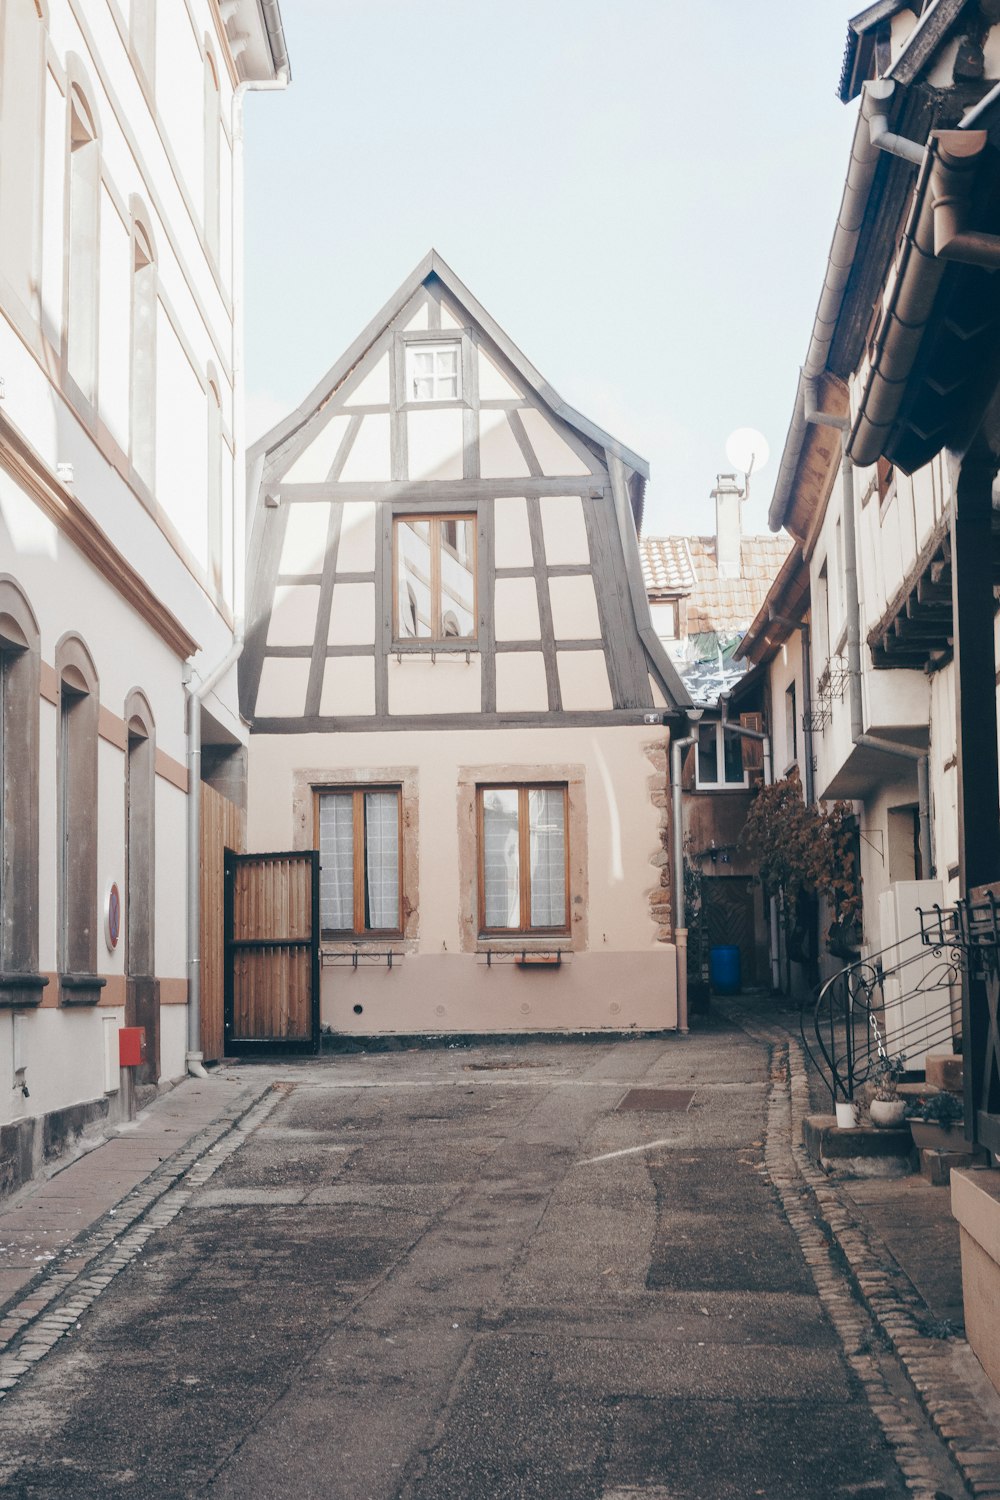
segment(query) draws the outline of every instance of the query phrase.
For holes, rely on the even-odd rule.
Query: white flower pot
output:
[[[835,1105],[837,1127],[845,1129],[855,1128],[857,1122],[857,1107],[853,1101],[837,1101]]]
[[[869,1108],[870,1116],[873,1124],[882,1128],[890,1128],[897,1127],[902,1124],[905,1116],[906,1103],[904,1099],[886,1100],[872,1099]]]

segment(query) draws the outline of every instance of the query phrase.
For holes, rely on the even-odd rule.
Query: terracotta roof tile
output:
[[[656,598],[666,593],[687,596],[686,635],[713,632],[726,636],[744,633],[757,614],[792,544],[791,538],[782,533],[778,536],[743,536],[741,543],[741,577],[737,579],[720,578],[718,571],[715,536],[645,538],[641,544],[644,576],[650,598]],[[683,557],[685,553],[690,564],[690,583],[686,583],[680,568],[675,562],[672,573],[666,560]],[[667,583],[667,577],[677,578],[677,583]]]
[[[647,592],[650,597],[666,595],[690,594],[696,580],[687,538],[683,536],[668,537],[650,537],[641,539],[640,548],[643,576]]]

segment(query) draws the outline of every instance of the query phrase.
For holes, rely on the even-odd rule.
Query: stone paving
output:
[[[813,1167],[796,1145],[808,1091],[795,1039],[740,1010],[744,1033],[715,1024],[702,1036],[621,1043],[531,1044],[239,1069],[161,1099],[136,1131],[136,1149],[111,1155],[120,1201],[94,1168],[118,1137],[37,1190],[33,1235],[63,1234],[53,1261],[20,1263],[33,1277],[0,1313],[0,1481],[13,1496],[155,1495],[397,1497],[401,1500],[498,1500],[501,1496],[652,1500],[926,1496],[1000,1496],[995,1414],[965,1343],[942,1328],[848,1196]],[[629,1087],[694,1085],[691,1109],[658,1114],[618,1112]],[[10,1239],[10,1221],[32,1201],[26,1195],[0,1218],[0,1245]],[[71,1240],[66,1226],[90,1215],[91,1225]],[[160,1162],[170,1131],[183,1148]],[[150,1122],[172,1100],[169,1128]]]

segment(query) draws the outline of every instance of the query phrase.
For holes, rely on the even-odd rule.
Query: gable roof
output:
[[[644,577],[650,598],[687,597],[687,635],[712,632],[728,636],[745,631],[759,610],[792,545],[790,536],[746,535],[741,538],[741,575],[736,579],[721,577],[718,568],[717,538],[713,536],[676,536],[644,538],[640,543]]]
[[[246,457],[251,475],[267,454],[286,441],[323,408],[374,343],[396,318],[419,288],[433,275],[473,318],[543,404],[582,438],[591,450],[598,449],[621,460],[635,478],[629,486],[630,502],[637,529],[641,527],[645,490],[649,475],[648,462],[566,403],[550,385],[433,248],[432,248],[357,338],[297,408],[251,446]]]

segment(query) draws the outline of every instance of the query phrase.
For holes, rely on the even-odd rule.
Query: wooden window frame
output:
[[[327,795],[352,796],[353,836],[353,867],[352,871],[353,923],[351,928],[321,928],[320,941],[401,939],[404,935],[403,850],[403,789],[401,784],[326,785],[314,787],[314,849],[320,850],[320,800]],[[365,890],[364,796],[369,793],[393,793],[396,797],[398,826],[397,843],[397,880],[399,923],[396,928],[369,928],[364,926]],[[320,885],[322,892],[322,863]]]
[[[477,873],[477,912],[478,932],[481,939],[510,938],[519,940],[549,936],[567,937],[570,933],[570,822],[569,789],[567,782],[540,782],[493,781],[476,785]],[[487,927],[485,917],[485,857],[484,794],[490,791],[516,791],[518,795],[518,824],[520,925],[516,928],[506,927]],[[565,924],[541,927],[531,925],[530,831],[528,798],[532,791],[562,791],[563,799]]]
[[[734,733],[733,737],[739,739],[743,769],[743,778],[739,781],[725,779],[725,751],[726,733],[720,720],[714,723],[702,721],[698,726],[699,736],[693,748],[695,756],[695,789],[701,791],[724,792],[732,791],[736,792],[746,790],[750,784],[749,768],[746,757],[743,753],[743,745],[742,738]],[[714,781],[703,780],[700,773],[700,732],[714,727],[716,736],[717,756],[717,767],[722,773],[722,779]]]
[[[406,341],[403,356],[405,405],[424,406],[463,403],[465,382],[462,340],[460,331],[449,330],[442,335],[432,338],[414,338]],[[411,388],[415,377],[412,371],[412,362],[416,354],[430,352],[434,355],[454,348],[456,355],[456,394],[438,395],[437,390],[438,376],[436,366],[430,377],[432,384],[432,395],[428,397],[415,396]]]
[[[394,513],[392,520],[392,645],[411,649],[478,649],[478,517],[475,511],[456,510],[444,512]],[[430,581],[432,634],[428,637],[402,636],[399,627],[399,561],[398,530],[399,524],[409,524],[426,521],[431,527],[431,566]],[[469,636],[445,636],[442,629],[441,554],[441,524],[450,521],[468,522],[472,530],[471,568],[473,588],[472,608],[473,628]]]

